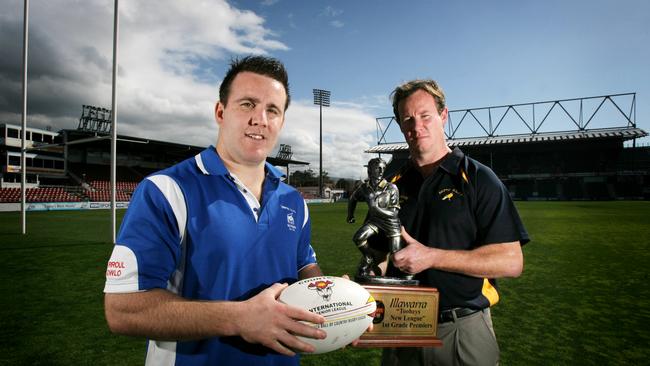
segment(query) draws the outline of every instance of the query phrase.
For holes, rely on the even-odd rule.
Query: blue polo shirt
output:
[[[166,289],[187,299],[206,300],[246,300],[274,283],[295,281],[303,267],[316,262],[315,254],[310,244],[310,220],[306,204],[298,192],[281,181],[282,174],[267,163],[261,203],[257,201],[235,177],[229,173],[213,146],[194,157],[146,178],[138,185],[122,223],[115,248],[107,267],[105,293],[121,293],[142,291],[158,288]],[[149,341],[146,364],[165,365],[297,365],[299,358],[282,356],[262,346],[249,344],[239,337],[217,337],[198,341],[184,342]]]

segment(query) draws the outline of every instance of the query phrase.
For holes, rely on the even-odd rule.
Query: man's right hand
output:
[[[300,340],[295,336],[300,336],[323,340],[327,336],[324,331],[303,323],[307,322],[320,324],[324,322],[324,317],[300,308],[281,303],[277,300],[280,294],[288,285],[276,283],[250,299],[243,302],[244,311],[240,318],[238,332],[245,341],[252,343],[259,343],[284,355],[293,356],[296,352],[314,352],[314,347]]]

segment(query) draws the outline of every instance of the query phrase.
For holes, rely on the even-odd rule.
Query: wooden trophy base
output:
[[[365,289],[369,291],[377,303],[373,330],[362,335],[357,346],[362,347],[439,347],[443,344],[436,336],[437,329],[439,293],[436,288],[413,286],[362,284]]]

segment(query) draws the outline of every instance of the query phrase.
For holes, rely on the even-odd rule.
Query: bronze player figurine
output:
[[[373,277],[382,275],[382,271],[379,267],[379,263],[385,262],[389,255],[402,249],[401,242],[400,222],[398,217],[399,203],[399,192],[397,187],[383,178],[386,162],[380,158],[374,158],[369,161],[367,167],[369,179],[356,189],[349,199],[347,223],[355,223],[354,212],[358,201],[363,200],[367,202],[369,209],[364,223],[354,235],[353,240],[363,255],[356,278],[360,282],[366,282]],[[387,250],[370,246],[368,242],[369,237],[382,233],[388,242]],[[410,280],[413,276],[402,275],[403,279]]]

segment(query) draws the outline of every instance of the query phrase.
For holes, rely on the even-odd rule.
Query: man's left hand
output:
[[[408,234],[402,226],[401,228],[401,236],[404,243],[405,247],[393,254],[392,261],[395,267],[407,274],[417,274],[427,269],[431,268],[431,261],[432,249],[422,244]]]

